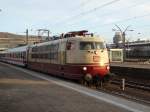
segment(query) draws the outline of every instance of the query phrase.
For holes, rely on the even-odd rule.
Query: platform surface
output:
[[[145,105],[140,104],[120,98],[113,96],[100,92],[95,91],[91,89],[86,88],[74,83],[62,81],[61,79],[56,79],[47,75],[43,75],[40,73],[35,72],[21,68],[16,67],[11,65],[0,63],[0,112],[132,112],[130,111],[140,112],[144,111],[146,112],[150,112],[150,107]]]

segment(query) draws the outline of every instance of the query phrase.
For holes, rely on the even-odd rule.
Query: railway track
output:
[[[107,88],[108,89],[104,88],[99,88],[96,90],[100,91],[104,91],[103,92],[117,96],[121,97],[132,100],[142,103],[148,105],[150,105],[150,101],[144,98],[138,97],[135,95],[135,96],[128,94],[125,92],[121,92],[117,90],[118,91],[114,90],[110,90]]]
[[[137,81],[137,83],[134,79],[134,81],[128,80],[130,79],[125,80],[125,88],[126,89],[122,90],[122,78],[116,76],[116,77],[111,79],[108,84],[102,84],[102,86],[97,88],[98,87],[92,87],[90,88],[94,89],[98,91],[102,91],[105,92],[109,94],[115,95],[121,97],[122,97],[135,101],[146,104],[146,105],[150,105],[150,84],[145,83]],[[88,86],[87,84],[86,86]]]
[[[149,91],[150,91],[150,84],[146,84],[133,81],[126,80],[125,83],[125,87],[128,87],[142,90]],[[110,81],[110,83],[115,84],[121,86],[122,86],[122,79],[114,79]]]
[[[103,91],[107,93],[115,95],[126,98],[132,100],[143,103],[149,105],[150,105],[150,85],[148,84],[137,82],[135,81],[125,80],[125,88],[123,91],[122,86],[122,78],[117,77],[113,78],[112,80],[110,80],[108,84],[104,85],[103,86],[98,88],[97,90],[99,91]]]

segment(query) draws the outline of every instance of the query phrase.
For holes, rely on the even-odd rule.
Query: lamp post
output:
[[[30,34],[29,36],[29,31],[32,31],[34,29],[26,29],[26,31],[24,32],[26,35],[26,41],[25,42],[27,46],[28,44],[32,43],[31,38],[30,40],[31,36]]]
[[[113,29],[113,31],[119,31],[121,34],[122,39],[123,53],[123,61],[125,61],[126,57],[126,52],[125,54],[126,50],[125,42],[126,38],[126,32],[129,31],[135,31],[133,30],[129,30],[130,25],[129,27],[128,25],[125,29],[126,30],[122,30],[118,25],[114,25],[119,29],[115,30],[117,29]]]
[[[26,32],[26,45],[28,45],[29,35],[28,34],[28,30],[27,28],[25,34]]]

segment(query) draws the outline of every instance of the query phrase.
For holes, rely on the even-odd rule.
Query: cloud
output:
[[[46,27],[50,29],[54,28],[53,29],[54,32],[58,32],[67,31],[75,29],[86,28],[91,30],[95,32],[99,32],[103,33],[104,36],[110,37],[112,34],[111,27],[116,23],[121,20],[125,20],[127,18],[134,17],[150,13],[150,1],[148,0],[121,0],[115,3],[105,7],[92,11],[88,14],[84,14],[84,11],[85,12],[100,6],[114,0],[74,0],[76,1],[68,0],[22,0],[24,1],[18,0],[2,0],[0,6],[2,8],[1,17],[0,25],[6,27],[0,27],[0,31],[7,31],[7,29],[12,30],[12,31],[16,30],[25,29],[23,28],[32,26],[38,28],[42,27]],[[121,25],[126,26],[131,25],[136,27],[136,25],[148,24],[149,22],[150,16],[147,16],[142,18],[132,19],[129,21],[123,21],[118,23]],[[56,23],[60,23],[56,25],[55,26]],[[109,25],[104,25],[106,24],[111,24]],[[107,33],[103,32],[107,31]],[[72,19],[67,19],[70,18]],[[90,27],[93,26],[92,28]]]
[[[138,7],[141,12],[150,12],[150,4],[144,4]]]

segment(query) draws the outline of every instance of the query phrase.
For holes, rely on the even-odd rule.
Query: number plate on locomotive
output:
[[[93,56],[93,61],[95,62],[99,62],[100,60],[100,56]]]

